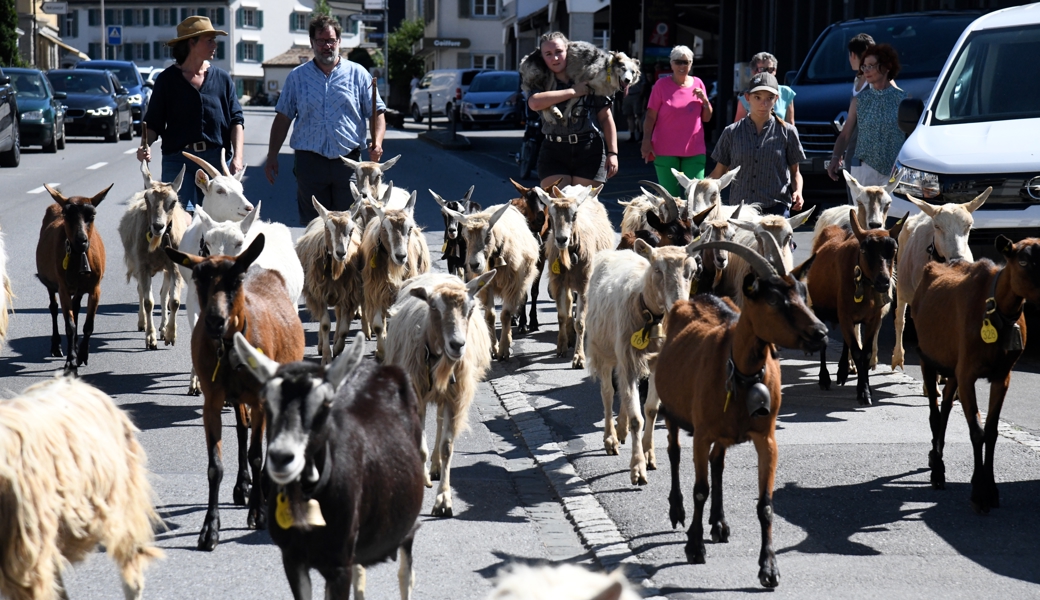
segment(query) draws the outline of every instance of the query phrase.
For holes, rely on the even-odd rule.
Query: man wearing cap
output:
[[[243,174],[243,112],[238,100],[234,83],[228,73],[210,63],[217,49],[216,37],[229,35],[223,31],[215,30],[207,17],[191,16],[177,25],[177,37],[168,42],[176,63],[163,71],[156,79],[145,119],[148,127],[147,143],[138,148],[137,156],[140,161],[151,161],[150,145],[162,136],[162,180],[172,182],[182,168],[187,165],[186,177],[179,191],[181,201],[189,211],[202,204],[203,193],[194,183],[198,166],[184,157],[182,152],[188,152],[201,158],[220,169],[221,148],[230,153],[230,173],[240,179]]]
[[[323,14],[310,21],[309,33],[314,59],[293,69],[288,76],[276,107],[276,114],[271,128],[265,172],[272,185],[279,172],[278,154],[291,125],[295,119],[290,145],[294,150],[294,172],[297,182],[297,200],[301,223],[305,226],[318,215],[312,205],[312,196],[328,210],[347,211],[354,201],[349,185],[355,174],[354,169],[344,164],[341,156],[356,161],[361,160],[361,147],[366,146],[367,120],[373,121],[372,141],[367,147],[370,160],[378,162],[383,154],[382,141],[385,133],[384,104],[377,94],[373,105],[372,78],[362,66],[344,59],[340,55],[341,26],[337,20]]]
[[[741,202],[758,205],[764,214],[789,215],[790,211],[800,211],[803,204],[802,191],[802,178],[799,172],[799,161],[805,158],[795,127],[785,122],[772,111],[780,94],[776,77],[767,71],[755,75],[745,96],[751,107],[748,116],[724,129],[712,155],[717,164],[709,177],[718,178],[730,170],[739,166],[741,170],[730,187],[729,201],[731,205]]]

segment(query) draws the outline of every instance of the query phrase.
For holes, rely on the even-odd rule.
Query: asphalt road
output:
[[[1040,593],[1039,446],[1040,414],[1032,400],[1038,362],[1032,353],[1016,369],[1002,416],[1007,423],[997,447],[996,474],[1003,504],[986,517],[975,516],[968,504],[971,452],[962,415],[954,413],[947,436],[947,490],[938,493],[928,486],[927,457],[929,438],[926,403],[915,380],[882,366],[872,377],[878,405],[860,409],[852,386],[819,391],[814,357],[783,353],[785,391],[778,429],[780,457],[776,488],[774,541],[782,577],[776,597],[807,598],[1037,597]],[[555,308],[542,292],[540,333],[517,339],[513,360],[495,365],[470,414],[471,428],[458,443],[453,471],[456,517],[446,521],[425,516],[416,543],[417,598],[482,598],[490,591],[496,571],[508,562],[570,560],[613,569],[619,562],[647,594],[674,598],[746,596],[764,591],[757,583],[758,525],[754,514],[756,457],[749,445],[736,447],[728,455],[725,489],[731,536],[729,544],[707,544],[707,565],[685,564],[685,532],[670,529],[664,428],[659,421],[655,435],[661,471],[651,472],[649,485],[637,488],[628,483],[628,443],[619,457],[604,455],[598,386],[555,355]],[[0,386],[7,397],[61,370],[62,360],[48,357],[50,321],[43,287],[34,279],[33,255],[41,216],[50,199],[39,187],[54,182],[67,194],[91,195],[115,182],[98,213],[98,227],[107,243],[108,265],[89,366],[80,369],[84,379],[112,395],[139,425],[166,529],[157,536],[168,557],[147,571],[146,598],[216,598],[289,597],[278,554],[267,533],[245,530],[245,510],[230,504],[232,478],[226,476],[221,494],[222,542],[212,554],[194,550],[206,503],[205,451],[199,399],[185,395],[190,360],[183,314],[178,345],[148,352],[136,327],[136,292],[125,280],[116,226],[128,199],[142,185],[133,155],[136,140],[114,144],[74,141],[55,156],[26,151],[20,168],[0,171],[0,207],[16,301],[7,343],[0,356]],[[418,217],[435,252],[440,245],[442,220],[426,188],[451,199],[476,184],[475,199],[486,206],[510,199],[520,131],[467,131],[474,148],[452,153],[414,139],[420,128],[409,125],[405,132],[392,131],[385,146],[388,156],[404,155],[388,176],[398,185],[419,191]],[[246,194],[263,202],[262,217],[287,223],[299,235],[290,150],[283,147],[280,180],[272,187],[261,173],[271,112],[251,109],[247,112]],[[65,576],[71,598],[113,598],[119,594],[118,574],[104,555],[96,554]],[[632,195],[653,171],[638,161],[634,144],[622,144],[621,172],[601,195],[617,224],[621,213],[614,200]],[[396,567],[383,565],[369,571],[370,597],[396,597]],[[683,491],[692,517],[690,443],[684,437]],[[316,327],[303,309],[310,359],[316,359]],[[234,458],[233,418],[225,413],[226,458]],[[881,341],[882,365],[891,353],[890,318]],[[798,233],[799,257],[809,250],[809,233]],[[428,492],[424,512],[431,508],[433,495]]]

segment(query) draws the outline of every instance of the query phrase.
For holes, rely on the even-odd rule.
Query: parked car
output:
[[[65,131],[68,136],[103,136],[107,142],[116,142],[118,138],[128,140],[133,138],[133,125],[128,90],[122,86],[116,76],[110,71],[82,70],[52,70],[47,72],[47,77],[55,91],[66,93]]]
[[[520,74],[516,71],[484,71],[475,75],[462,99],[460,117],[461,124],[465,128],[475,123],[490,124],[506,124],[514,128],[523,121],[522,116],[523,103],[520,85]]]
[[[18,123],[18,106],[15,91],[10,78],[3,69],[0,69],[0,167],[17,167],[20,162],[20,137]]]
[[[75,69],[109,70],[117,76],[121,85],[129,91],[129,101],[133,119],[134,131],[139,134],[141,130],[141,120],[146,113],[153,85],[142,76],[136,64],[130,61],[102,60],[88,60],[77,63]]]
[[[424,76],[411,94],[410,109],[412,116],[416,123],[421,123],[424,117],[439,116],[446,116],[450,119],[454,118],[454,106],[461,101],[473,79],[482,69],[445,69],[430,71]]]
[[[65,147],[64,112],[63,101],[66,97],[65,92],[55,92],[50,83],[40,70],[28,68],[7,68],[5,72],[17,92],[20,124],[20,146],[40,145],[45,152],[54,153]]]
[[[984,205],[974,212],[974,224],[968,243],[991,250],[997,234],[1004,234],[1015,240],[1040,235],[1040,100],[1040,84],[1033,66],[1024,66],[1040,55],[1040,3],[992,12],[975,20],[960,37],[941,72],[939,85],[929,97],[905,100],[900,107],[900,126],[910,134],[897,159],[896,168],[901,170],[901,184],[896,188],[890,215],[918,211],[905,197],[908,193],[934,204],[967,202],[991,186],[994,190]]]
[[[912,97],[922,99],[928,97],[950,52],[961,33],[980,13],[976,11],[933,11],[851,20],[833,24],[821,33],[798,71],[789,71],[784,79],[796,92],[796,127],[807,158],[799,164],[802,175],[824,175],[837,137],[847,118],[854,74],[849,66],[847,45],[850,39],[860,33],[868,33],[878,43],[890,43],[898,52],[902,70],[895,82]]]

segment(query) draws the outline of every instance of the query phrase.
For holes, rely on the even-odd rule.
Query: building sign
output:
[[[56,15],[68,13],[68,1],[52,1],[50,2],[43,2],[41,7],[43,13]]]
[[[385,10],[386,6],[385,4],[385,0],[364,0],[363,5],[364,10]]]
[[[464,49],[470,47],[470,40],[466,38],[422,38],[413,45],[413,53],[418,54],[432,52],[436,50],[449,49]]]

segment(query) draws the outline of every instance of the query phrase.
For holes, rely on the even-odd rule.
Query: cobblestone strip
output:
[[[535,461],[545,474],[582,539],[605,570],[611,571],[620,567],[630,580],[641,583],[647,592],[656,588],[643,567],[637,562],[631,549],[605,510],[596,498],[591,488],[576,472],[564,453],[553,439],[551,430],[532,405],[522,386],[522,378],[514,375],[502,375],[490,381],[499,401],[517,427]]]

